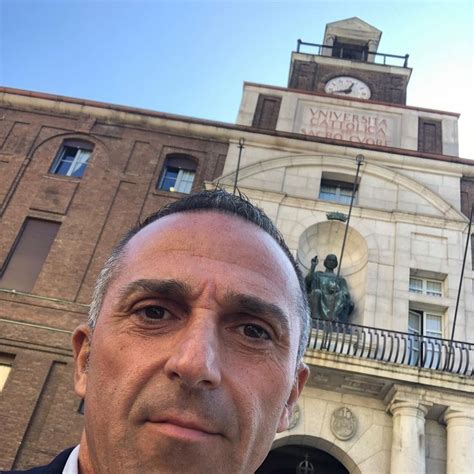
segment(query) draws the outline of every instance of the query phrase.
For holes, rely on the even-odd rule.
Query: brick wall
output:
[[[407,78],[396,74],[362,70],[356,70],[348,65],[347,67],[326,65],[315,63],[309,63],[305,61],[295,60],[293,66],[292,73],[288,87],[292,88],[315,92],[324,92],[324,88],[327,81],[336,76],[350,76],[355,77],[365,82],[371,88],[371,100],[374,100],[405,105],[406,101]]]
[[[220,138],[194,136],[184,131],[180,135],[169,130],[97,119],[93,116],[47,111],[32,107],[13,107],[8,104],[0,105],[0,269],[5,262],[26,217],[32,217],[59,222],[60,228],[30,296],[0,289],[0,352],[15,355],[12,369],[0,397],[0,469],[23,469],[47,462],[61,450],[78,442],[82,428],[82,416],[77,411],[80,401],[74,393],[72,381],[73,365],[70,341],[71,331],[87,318],[87,309],[96,276],[103,262],[120,236],[140,219],[182,195],[155,189],[168,153],[179,152],[191,155],[198,162],[192,191],[200,190],[205,180],[212,180],[222,174],[228,143]],[[52,163],[65,139],[85,140],[94,146],[85,174],[80,178],[61,176],[48,173]]]

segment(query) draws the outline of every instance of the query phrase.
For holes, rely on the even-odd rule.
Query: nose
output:
[[[221,365],[220,344],[217,326],[211,320],[210,315],[202,314],[197,317],[191,317],[186,325],[177,335],[176,339],[176,344],[164,367],[165,373],[170,379],[175,380],[190,388],[212,389],[217,387],[220,383],[221,379]]]

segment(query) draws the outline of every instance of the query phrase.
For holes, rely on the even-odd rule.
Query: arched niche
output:
[[[336,473],[340,474],[344,473],[357,474],[361,472],[357,465],[345,451],[336,445],[324,439],[312,436],[290,435],[290,436],[278,439],[274,442],[271,450],[264,462],[255,474],[285,474],[290,472],[296,472],[296,465],[303,460],[308,454],[308,459],[313,465],[317,474],[331,474]],[[291,471],[291,465],[293,465],[293,470]]]
[[[349,227],[345,247],[340,275],[346,279],[352,299],[355,305],[354,310],[348,322],[361,323],[363,319],[367,278],[368,246],[363,236],[353,228]],[[316,270],[325,271],[323,261],[328,254],[335,254],[339,261],[345,229],[345,223],[335,220],[322,221],[307,228],[301,235],[299,239],[297,258],[302,267],[305,274],[309,271],[311,259],[318,254],[319,263]]]

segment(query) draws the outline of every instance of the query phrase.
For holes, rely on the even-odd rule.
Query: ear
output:
[[[85,325],[79,325],[74,332],[72,338],[72,345],[74,356],[75,369],[74,370],[74,381],[75,391],[77,395],[84,399],[87,385],[87,375],[89,359],[91,330],[89,326]]]
[[[309,369],[307,365],[301,362],[298,368],[296,373],[294,382],[288,399],[283,410],[278,426],[277,432],[279,433],[286,430],[290,424],[293,413],[294,408],[304,386],[309,376]]]

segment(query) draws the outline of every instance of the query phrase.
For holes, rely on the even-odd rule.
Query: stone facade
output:
[[[472,203],[472,163],[458,158],[457,114],[406,106],[403,101],[387,100],[380,102],[374,93],[370,100],[324,94],[324,83],[328,78],[322,72],[329,61],[338,74],[370,80],[368,75],[378,69],[378,77],[386,85],[374,88],[380,94],[391,85],[390,68],[371,64],[324,57],[324,47],[320,57],[293,53],[289,89],[245,83],[238,124],[250,124],[260,95],[271,95],[281,101],[278,119],[274,121],[276,130],[300,134],[301,140],[248,142],[240,161],[239,180],[241,189],[267,211],[279,228],[301,265],[308,271],[313,255],[340,254],[345,231],[345,223],[327,218],[330,212],[348,213],[348,203],[322,197],[321,190],[325,183],[353,183],[356,173],[356,155],[364,156],[357,185],[357,193],[348,230],[341,274],[347,281],[355,307],[350,319],[352,336],[314,333],[306,357],[313,374],[300,402],[298,421],[292,429],[277,436],[274,447],[275,452],[284,447],[300,446],[300,460],[307,454],[317,456],[315,450],[331,453],[351,473],[420,473],[471,472],[473,459],[468,448],[472,434],[474,385],[472,367],[462,376],[421,367],[386,363],[382,351],[397,351],[395,345],[385,344],[387,338],[411,340],[413,318],[435,316],[440,325],[438,337],[448,339],[451,335],[467,236],[466,231]],[[472,260],[468,253],[454,339],[468,343],[474,341]],[[331,428],[331,416],[340,408],[346,408],[358,422],[358,428],[350,439],[339,439]],[[437,124],[439,144],[431,154],[421,147],[424,120]],[[231,146],[220,183],[232,183],[236,165],[236,150]],[[440,286],[440,292],[415,291],[411,286],[414,280]],[[370,361],[357,356],[361,343],[369,348],[364,354]],[[307,142],[308,137],[320,137],[324,142]],[[307,81],[311,67],[314,71],[314,82]],[[363,332],[367,339],[353,343]],[[298,76],[298,69],[306,71],[304,79]],[[307,61],[305,70],[297,61]]]
[[[376,473],[472,473],[474,432],[473,381],[474,332],[472,259],[469,253],[458,309],[453,357],[445,363],[447,343],[438,342],[451,337],[467,232],[468,218],[473,202],[474,167],[471,161],[458,157],[457,113],[416,108],[383,96],[395,74],[408,81],[411,70],[374,63],[381,32],[368,25],[354,19],[329,25],[323,41],[367,41],[368,62],[324,57],[322,64],[341,74],[354,76],[363,69],[377,75],[380,95],[369,100],[325,94],[323,75],[317,88],[285,88],[245,83],[237,124],[231,125],[94,102],[8,89],[0,89],[0,266],[4,273],[27,217],[59,223],[60,228],[31,291],[24,292],[0,286],[0,365],[12,367],[0,396],[0,436],[0,469],[23,468],[46,462],[62,448],[77,443],[82,427],[79,401],[72,391],[70,335],[76,325],[85,321],[93,283],[103,261],[122,233],[138,220],[180,195],[159,188],[170,155],[192,156],[196,167],[191,192],[218,184],[233,189],[241,142],[243,146],[238,173],[238,187],[273,218],[304,270],[316,253],[322,261],[328,253],[340,254],[346,226],[340,221],[328,218],[330,212],[348,213],[348,202],[324,197],[321,192],[330,182],[338,192],[356,179],[356,156],[363,155],[341,269],[355,304],[344,340],[334,339],[335,327],[323,331],[315,324],[304,360],[312,370],[290,429],[277,435],[268,463],[276,453],[284,453],[292,470],[304,458],[335,463],[326,472]],[[62,145],[82,140],[92,145],[92,153],[83,177],[62,176],[51,171]],[[416,364],[413,319],[427,323],[431,314],[440,325],[426,334],[424,352],[432,357]],[[429,152],[420,148],[420,120],[439,122],[440,150]],[[293,61],[321,60],[316,56],[294,53]]]
[[[314,136],[330,139],[349,141],[355,144],[410,150],[419,150],[419,118],[441,122],[441,131],[442,155],[458,156],[459,152],[457,137],[457,121],[460,114],[377,102],[354,98],[336,97],[321,93],[312,93],[296,91],[289,93],[287,89],[250,83],[246,83],[237,122],[243,125],[252,125],[254,118],[254,112],[260,95],[271,95],[280,100],[281,104],[275,130],[299,133],[308,136]]]

